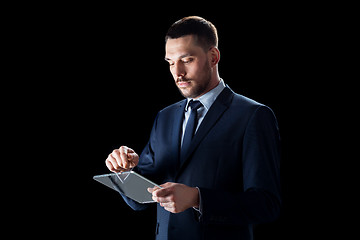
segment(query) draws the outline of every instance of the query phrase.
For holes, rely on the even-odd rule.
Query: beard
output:
[[[208,63],[208,61],[206,61],[202,72],[205,74],[199,79],[195,79],[195,80],[184,77],[176,80],[176,83],[183,82],[187,82],[191,85],[189,87],[183,88],[178,87],[179,90],[182,95],[186,98],[197,98],[204,94],[208,91],[211,80],[211,69]]]

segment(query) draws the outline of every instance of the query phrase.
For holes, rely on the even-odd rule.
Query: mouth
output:
[[[191,82],[191,80],[178,80],[177,83],[178,87],[181,88],[185,88],[189,86]]]

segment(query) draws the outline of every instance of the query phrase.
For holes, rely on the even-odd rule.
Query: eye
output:
[[[183,59],[182,62],[186,64],[186,63],[190,63],[195,59],[191,58],[185,58],[187,59]]]

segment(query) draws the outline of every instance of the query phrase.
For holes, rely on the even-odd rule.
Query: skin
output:
[[[188,35],[175,39],[168,39],[165,48],[165,59],[169,64],[170,71],[181,94],[186,98],[192,98],[196,99],[203,95],[217,86],[220,80],[218,72],[218,63],[220,59],[220,52],[216,47],[212,47],[207,50],[197,44],[196,37],[192,35]],[[199,193],[197,188],[190,187],[179,183],[168,182],[161,185],[162,188],[155,187],[147,189],[153,196],[153,200],[157,202],[168,211],[174,213],[180,213],[191,207],[199,208]],[[108,157],[105,162],[106,165],[111,172],[118,172],[127,171],[136,166],[139,161],[139,155],[132,149],[122,145],[119,149],[115,149]]]

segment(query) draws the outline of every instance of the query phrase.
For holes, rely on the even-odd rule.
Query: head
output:
[[[220,53],[217,47],[218,43],[217,31],[214,25],[208,21],[199,17],[193,16],[191,17],[186,17],[174,23],[169,29],[165,38],[166,45],[165,46],[165,59],[169,64],[171,73],[182,95],[187,98],[198,98],[215,87],[216,87],[219,82],[218,65],[220,58]]]

